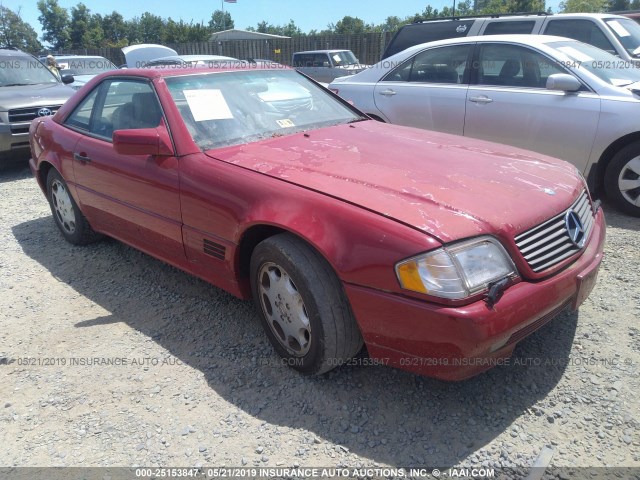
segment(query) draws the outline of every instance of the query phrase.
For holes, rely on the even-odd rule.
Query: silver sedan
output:
[[[399,53],[356,75],[337,79],[328,87],[375,119],[383,121],[483,139],[525,148],[572,162],[586,178],[592,192],[604,191],[622,211],[640,217],[640,70],[625,61],[593,46],[561,37],[534,35],[497,35],[444,40],[418,45]]]

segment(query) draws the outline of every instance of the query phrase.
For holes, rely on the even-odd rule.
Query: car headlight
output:
[[[480,237],[475,239],[443,247],[431,252],[425,253],[400,262],[396,266],[396,273],[402,288],[421,293],[449,299],[461,299],[466,298],[487,288],[489,284],[500,279],[516,275],[516,269],[511,259],[500,243],[491,237]]]

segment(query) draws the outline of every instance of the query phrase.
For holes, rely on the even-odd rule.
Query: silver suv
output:
[[[360,65],[359,61],[350,50],[315,50],[315,51],[295,52],[292,57],[292,66],[301,72],[319,82],[328,83],[339,77],[356,74],[368,67],[364,65]]]
[[[532,34],[562,36],[590,44],[628,61],[638,61],[640,52],[640,25],[630,18],[612,14],[593,14],[589,13],[559,14],[534,13],[525,15],[495,15],[484,17],[459,17],[450,19],[430,20],[407,25],[401,28],[392,39],[383,55],[382,60],[415,45],[440,40],[480,35],[517,34]]]
[[[36,58],[22,51],[0,48],[0,160],[24,154],[28,155],[29,150],[28,133],[31,120],[39,116],[53,115],[66,100],[73,95],[74,90],[61,82]],[[63,76],[64,83],[73,83],[73,76]]]

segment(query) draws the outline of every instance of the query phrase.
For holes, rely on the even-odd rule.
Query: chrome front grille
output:
[[[41,109],[45,108],[51,110],[51,115],[55,114],[60,107],[60,105],[53,106],[42,106],[26,108],[14,109],[8,111],[8,119],[10,123],[21,122],[28,122],[38,117],[38,113]]]
[[[580,251],[590,234],[594,224],[594,214],[587,192],[583,191],[579,197],[569,209],[541,224],[515,237],[516,246],[532,270],[537,273],[543,271],[556,265]],[[576,230],[575,217],[579,220],[582,231]],[[575,216],[569,215],[573,212]]]

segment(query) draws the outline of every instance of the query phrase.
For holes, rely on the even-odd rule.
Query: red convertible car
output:
[[[64,237],[73,244],[87,244],[104,233],[203,279],[239,297],[255,300],[266,334],[278,353],[303,374],[320,374],[349,361],[365,346],[371,359],[425,375],[456,381],[477,374],[510,355],[516,343],[567,308],[576,309],[592,290],[602,257],[605,229],[602,209],[590,197],[583,179],[569,163],[484,141],[378,123],[294,70],[226,66],[218,69],[134,69],[110,72],[94,78],[53,116],[36,119],[31,126],[31,169],[51,205],[54,220]]]

